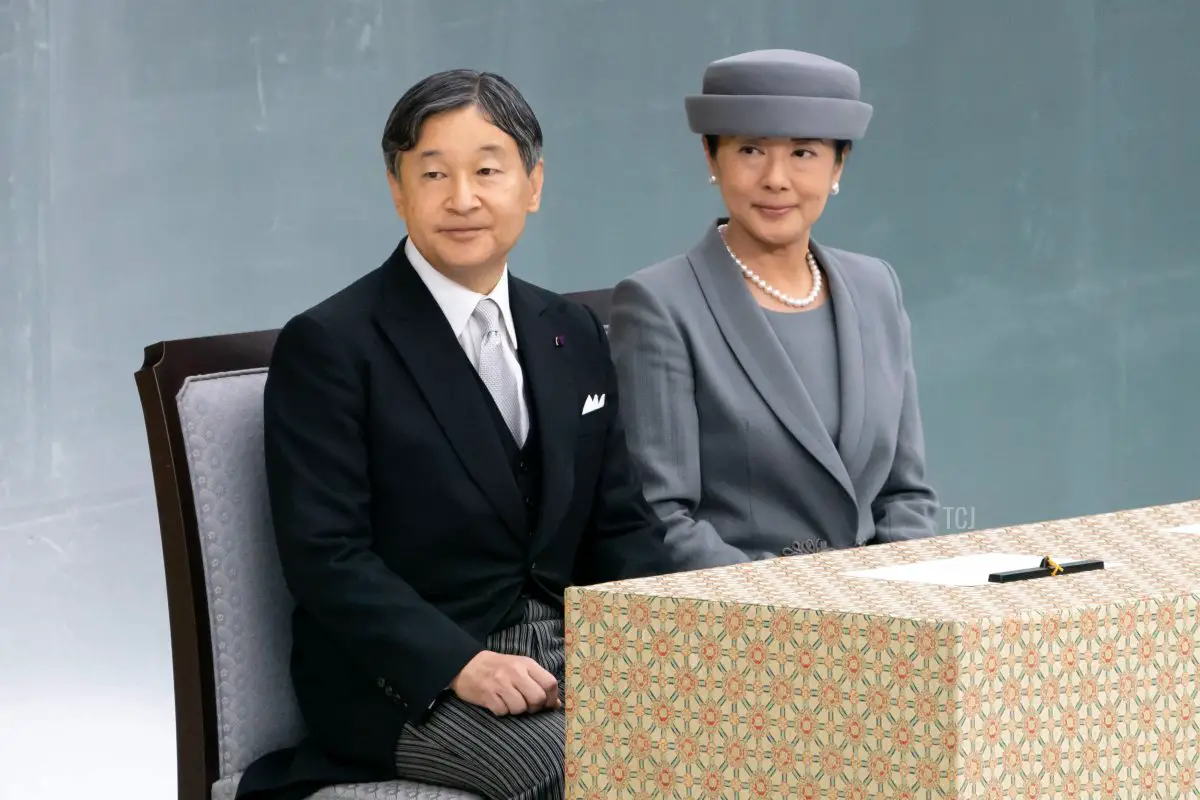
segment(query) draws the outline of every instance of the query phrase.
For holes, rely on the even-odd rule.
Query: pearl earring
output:
[[[710,175],[709,181],[708,182],[715,185],[717,182],[717,177],[714,175]]]
[[[840,192],[840,187],[838,182],[833,182],[831,189],[831,195],[836,195]]]

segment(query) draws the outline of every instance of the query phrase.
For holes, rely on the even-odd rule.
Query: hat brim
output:
[[[838,98],[751,95],[723,95],[707,94],[685,98],[685,105],[690,129],[697,134],[848,140],[857,140],[864,137],[873,112],[872,106],[860,101]]]

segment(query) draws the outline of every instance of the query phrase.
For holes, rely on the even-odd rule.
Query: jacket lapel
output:
[[[861,443],[866,410],[865,373],[860,318],[844,265],[832,252],[812,241],[812,248],[827,277],[837,334],[840,383],[840,427],[838,449],[849,475],[860,475],[864,465]]]
[[[569,345],[557,346],[554,341],[561,331],[554,328],[554,311],[527,284],[510,276],[510,302],[526,377],[533,401],[532,405],[538,426],[542,460],[542,484],[540,517],[535,528],[535,544],[556,531],[564,516],[572,497],[576,435],[581,409],[569,366]]]
[[[402,242],[385,267],[384,289],[374,316],[376,323],[404,361],[448,440],[473,479],[508,526],[519,536],[527,536],[527,516],[518,487],[510,471],[497,466],[507,462],[473,369],[436,301],[404,255]]]
[[[729,256],[716,225],[712,225],[702,240],[689,252],[688,257],[706,300],[726,341],[752,383],[772,412],[797,441],[837,480],[852,501],[856,501],[855,490],[839,454],[786,353],[771,329],[761,308],[752,296],[737,266]]]

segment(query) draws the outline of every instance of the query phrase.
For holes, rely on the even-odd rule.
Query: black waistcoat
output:
[[[511,472],[523,499],[526,512],[526,533],[529,546],[533,544],[533,535],[540,518],[542,483],[542,453],[540,432],[537,423],[537,416],[531,392],[526,391],[524,397],[527,405],[529,418],[529,431],[523,446],[519,447],[485,385],[480,378],[476,383],[487,400],[486,404],[496,433],[501,443],[508,463],[495,468],[508,468]],[[521,622],[525,601],[532,598],[558,606],[562,603],[561,597],[551,597],[536,581],[530,580],[526,584],[518,601],[506,611],[504,618],[498,623],[497,630]],[[526,372],[525,385],[529,383],[526,367],[518,352],[518,361]]]

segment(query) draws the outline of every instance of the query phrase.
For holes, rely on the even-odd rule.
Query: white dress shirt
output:
[[[485,296],[451,280],[433,267],[408,237],[405,246],[406,256],[435,299],[473,367],[478,370],[479,346],[486,331],[478,319],[473,316],[476,307]],[[496,286],[487,296],[499,306],[504,327],[503,346],[504,360],[515,379],[518,391],[519,415],[519,441],[526,441],[529,431],[529,415],[521,366],[517,358],[517,340],[509,303],[508,271],[506,266]]]

